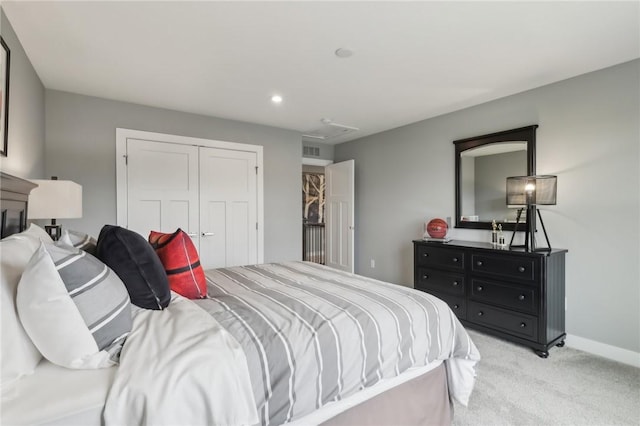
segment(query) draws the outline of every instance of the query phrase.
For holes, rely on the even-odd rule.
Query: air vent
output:
[[[330,119],[322,119],[323,125],[319,128],[309,132],[304,133],[302,138],[313,140],[326,140],[347,135],[348,134],[358,131],[359,129],[355,127],[345,125],[332,122]]]
[[[319,147],[307,146],[303,146],[303,155],[309,157],[319,157],[320,155],[320,149]]]

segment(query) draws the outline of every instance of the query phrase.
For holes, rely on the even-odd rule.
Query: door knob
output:
[[[193,238],[197,237],[197,233],[188,233],[187,235],[192,238]]]
[[[213,236],[216,234],[212,232],[203,232],[200,234],[204,237],[209,236]]]

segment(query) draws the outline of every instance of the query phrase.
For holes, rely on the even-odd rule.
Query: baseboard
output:
[[[640,352],[636,352],[599,342],[573,335],[567,335],[566,341],[566,345],[570,347],[626,364],[639,368],[640,368]]]

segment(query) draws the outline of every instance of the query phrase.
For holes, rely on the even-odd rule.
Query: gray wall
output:
[[[83,186],[83,219],[60,221],[63,225],[97,235],[103,225],[116,223],[115,129],[119,127],[131,129],[259,145],[264,146],[264,170],[265,262],[301,259],[301,160],[302,154],[301,135],[296,132],[270,127],[144,106],[51,90],[46,90],[46,173],[75,181]]]
[[[325,170],[324,166],[318,166],[304,165],[303,163],[302,170],[303,172],[314,173],[324,174]]]
[[[489,155],[475,157],[475,180],[475,208],[480,221],[504,221],[508,219],[515,219],[514,209],[508,209],[506,205],[505,193],[506,187],[506,177],[526,175],[527,165],[527,159],[526,150],[506,153]]]
[[[460,167],[461,179],[460,181],[461,191],[460,195],[461,199],[461,216],[465,216],[476,215],[475,196],[475,157],[466,157],[462,156],[460,159]]]
[[[327,144],[323,143],[316,143],[304,141],[301,143],[305,146],[311,147],[315,147],[319,148],[319,157],[315,157],[305,156],[303,157],[312,158],[317,158],[327,160],[334,160],[334,145]]]
[[[454,216],[454,140],[539,123],[537,134],[537,173],[558,175],[558,205],[545,207],[542,213],[552,246],[568,249],[566,270],[567,330],[570,334],[636,352],[640,351],[640,144],[640,59],[498,100],[336,146],[335,161],[354,159],[356,167],[356,272],[405,285],[411,285],[413,264],[411,240],[422,236],[423,222],[431,218]],[[490,241],[490,231],[454,229],[451,236],[458,239]],[[376,259],[376,270],[368,267],[371,258]]]
[[[7,157],[0,156],[0,170],[24,178],[43,178],[45,169],[44,160],[45,130],[45,89],[26,54],[11,25],[4,13],[0,10],[0,32],[10,51],[9,125]]]

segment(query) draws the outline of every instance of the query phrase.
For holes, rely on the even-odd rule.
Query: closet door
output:
[[[198,244],[199,211],[198,206],[198,147],[136,139],[127,139],[127,227],[147,238],[151,230],[170,233],[180,228],[191,235],[197,248]]]
[[[238,151],[225,149],[199,147],[200,193],[200,258],[204,268],[210,268],[250,264],[258,263],[257,252],[257,152]]]

